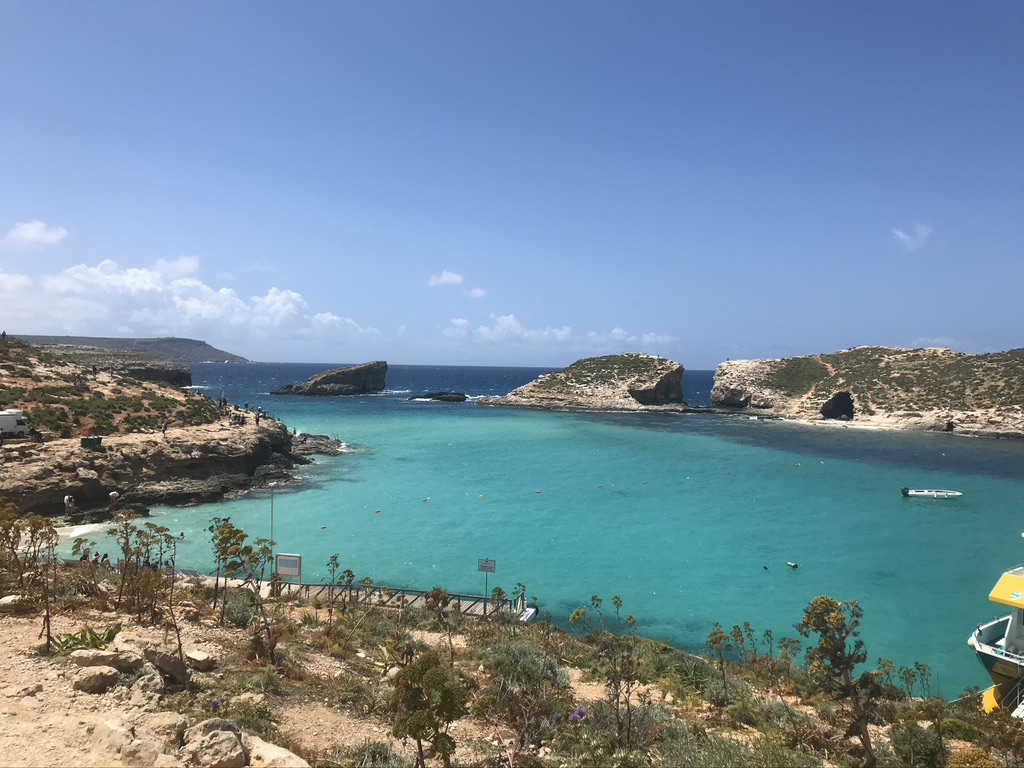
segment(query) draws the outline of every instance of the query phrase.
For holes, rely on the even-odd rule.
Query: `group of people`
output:
[[[64,498],[64,502],[65,514],[70,515],[74,514],[78,512],[77,505],[74,496],[68,493]],[[109,492],[109,504],[111,508],[117,505],[120,499],[120,495],[118,491],[114,490]]]
[[[80,559],[80,562],[87,563],[94,565],[100,565],[107,568],[111,568],[113,567],[108,555],[105,552],[101,557],[98,552],[93,555],[91,560],[87,551]]]

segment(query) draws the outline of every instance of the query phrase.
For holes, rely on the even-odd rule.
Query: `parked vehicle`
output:
[[[20,410],[9,409],[0,411],[0,434],[4,437],[20,437],[29,434],[29,429]]]

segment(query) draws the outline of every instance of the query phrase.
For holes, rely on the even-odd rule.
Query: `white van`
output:
[[[23,436],[28,434],[29,429],[20,410],[9,409],[0,411],[0,433],[5,437],[14,437]]]

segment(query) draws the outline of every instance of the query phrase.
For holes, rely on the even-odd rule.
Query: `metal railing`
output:
[[[432,591],[376,585],[359,585],[302,584],[282,582],[275,584],[275,592],[278,596],[328,600],[343,600],[353,604],[370,604],[389,609],[426,608],[427,598]],[[454,593],[447,593],[449,601],[449,609],[463,615],[483,617],[504,613],[521,617],[527,610],[525,596],[495,601],[492,597]]]

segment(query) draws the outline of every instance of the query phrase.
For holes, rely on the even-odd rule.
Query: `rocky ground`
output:
[[[189,746],[178,746],[186,727],[196,726],[200,718],[180,716],[173,705],[181,705],[176,697],[140,693],[140,678],[123,674],[117,683],[100,692],[79,691],[80,681],[93,667],[79,667],[74,658],[93,652],[78,651],[70,656],[42,656],[41,617],[7,615],[0,618],[0,645],[7,656],[0,692],[0,764],[11,768],[26,767],[161,765],[171,768],[189,763]],[[306,691],[278,698],[253,690],[219,703],[209,716],[230,719],[241,704],[269,706],[284,741],[305,754],[323,756],[363,745],[369,741],[387,743],[411,765],[415,755],[413,743],[391,737],[389,723],[378,717],[362,715],[333,705],[317,696],[315,684]],[[191,669],[197,688],[211,687],[239,670],[238,648],[245,644],[246,632],[205,621],[181,623],[184,653],[204,659],[212,667],[206,672]],[[114,644],[119,650],[145,647],[170,649],[165,629],[132,625],[126,616],[92,611],[54,617],[53,632],[56,636],[79,632],[87,625],[97,629],[128,621]],[[459,746],[456,756],[464,765],[494,753],[491,733],[485,724],[468,719],[455,723],[452,732]],[[302,766],[303,760],[243,733],[243,741],[251,748],[245,765]],[[347,673],[346,663],[311,651],[300,660],[309,681],[342,679]],[[603,697],[603,686],[584,680],[575,669],[572,677],[576,701],[587,703]],[[436,633],[414,632],[415,640],[435,646],[442,641]],[[144,745],[153,735],[164,744],[159,758]]]

